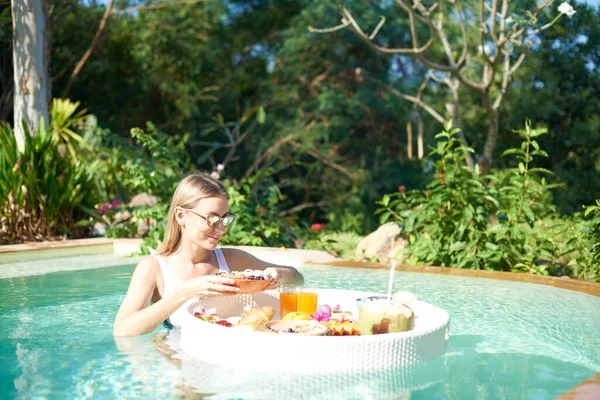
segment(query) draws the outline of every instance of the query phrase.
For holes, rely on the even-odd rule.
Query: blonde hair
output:
[[[201,199],[211,197],[219,196],[229,200],[229,196],[226,189],[222,183],[208,174],[203,172],[198,172],[185,177],[178,185],[172,198],[168,214],[164,238],[157,251],[157,254],[167,256],[173,254],[179,247],[181,242],[182,230],[175,218],[175,210],[178,206],[185,209],[193,209]]]

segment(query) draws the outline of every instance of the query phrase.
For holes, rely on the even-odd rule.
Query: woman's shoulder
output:
[[[136,271],[138,271],[150,274],[155,274],[160,268],[159,260],[155,257],[150,255],[142,258],[138,263],[136,267]]]

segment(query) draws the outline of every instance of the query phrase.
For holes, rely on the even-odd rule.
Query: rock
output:
[[[106,232],[106,225],[103,223],[98,222],[94,224],[92,228],[92,236],[105,236]]]
[[[404,238],[399,237],[401,230],[399,224],[392,222],[388,222],[361,240],[358,245],[355,254],[355,260],[358,261],[368,260],[373,261],[374,257],[377,261],[386,263],[395,256],[396,252],[407,247],[408,243]]]
[[[147,193],[141,193],[139,194],[134,196],[129,203],[127,206],[132,207],[153,206],[157,204],[158,204],[158,199],[156,196],[150,195]]]

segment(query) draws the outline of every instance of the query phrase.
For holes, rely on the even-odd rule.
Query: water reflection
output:
[[[273,362],[273,371],[257,373],[250,368],[231,367],[203,362],[188,356],[179,349],[179,333],[175,330],[168,333],[155,334],[150,338],[115,338],[116,346],[125,354],[133,369],[138,371],[140,376],[148,376],[148,365],[156,365],[157,361],[148,354],[147,348],[149,344],[160,354],[181,371],[181,382],[177,385],[175,392],[178,396],[191,397],[199,396],[214,399],[242,398],[247,399],[280,399],[284,398],[303,399],[346,399],[350,398],[369,399],[409,399],[411,391],[422,389],[434,384],[442,382],[446,379],[446,370],[443,365],[444,360],[440,358],[421,366],[391,370],[382,370],[359,374],[295,373],[278,371],[277,364],[281,362],[293,362],[282,357],[280,353],[272,356]]]

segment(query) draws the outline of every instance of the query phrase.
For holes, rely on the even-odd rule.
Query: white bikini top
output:
[[[172,292],[181,282],[179,278],[175,274],[165,259],[157,255],[152,256],[158,261],[163,279],[163,297]],[[180,327],[181,325],[181,313],[186,311],[188,305],[196,299],[190,299],[176,310],[165,322],[165,326]],[[226,272],[230,271],[224,255],[221,249],[215,247],[214,252],[218,263],[219,271]]]

